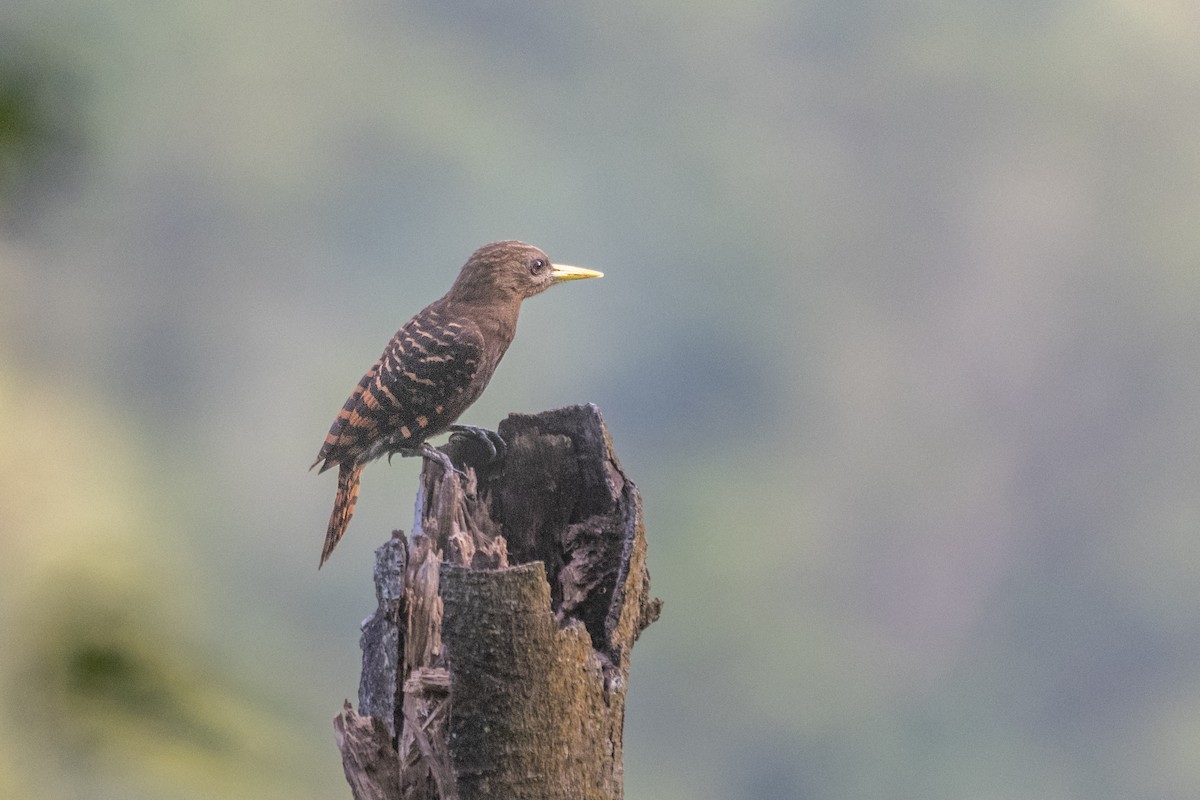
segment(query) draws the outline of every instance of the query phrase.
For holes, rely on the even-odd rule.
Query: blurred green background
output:
[[[475,246],[502,237],[535,242],[557,259],[605,270],[605,280],[561,287],[527,304],[515,347],[465,421],[492,425],[508,413],[592,401],[603,409],[625,468],[644,492],[654,589],[667,606],[635,650],[624,753],[630,799],[798,798],[1155,799],[1200,797],[1200,6],[1188,0],[669,2],[117,2],[8,0],[0,6],[0,797],[55,798],[348,798],[330,721],[358,685],[358,624],[372,609],[371,550],[410,521],[416,462],[369,468],[351,533],[325,570],[315,570],[335,482],[306,472],[338,407],[396,327],[444,290]]]

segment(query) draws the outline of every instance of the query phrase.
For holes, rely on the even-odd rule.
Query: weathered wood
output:
[[[532,563],[497,572],[481,572],[448,565],[443,572],[446,612],[444,638],[452,666],[453,711],[450,722],[450,746],[462,798],[503,797],[515,800],[607,800],[621,796],[621,725],[623,721],[623,691],[615,698],[606,689],[604,660],[593,651],[586,628],[575,619],[560,627],[552,612],[550,592],[540,563]]]
[[[379,718],[357,714],[347,700],[343,712],[334,719],[335,739],[342,753],[344,772],[356,800],[391,800],[406,796],[400,782],[399,759],[385,724]]]
[[[376,550],[376,561],[374,579],[378,608],[362,625],[360,644],[363,656],[359,692],[359,712],[382,721],[391,737],[395,737],[400,721],[397,705],[398,673],[403,662],[404,644],[404,627],[407,623],[407,610],[405,594],[405,574],[407,558],[407,544],[402,532],[396,530],[389,541]]]
[[[650,596],[640,495],[622,471],[597,408],[590,405],[506,418],[498,428],[508,447],[504,457],[487,464],[478,442],[458,436],[443,448],[465,472],[445,475],[434,461],[423,469],[414,528],[407,550],[399,535],[377,552],[376,582],[380,608],[364,625],[360,713],[348,709],[335,722],[348,780],[358,799],[469,800],[485,797],[604,800],[623,797],[623,723],[631,647],[643,629],[657,618],[662,603]],[[385,785],[378,775],[390,769],[397,781]]]

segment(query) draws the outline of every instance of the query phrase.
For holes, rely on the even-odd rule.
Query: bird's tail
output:
[[[345,533],[354,512],[359,490],[359,484],[364,465],[349,463],[340,464],[337,492],[320,560],[319,568],[323,565]]]

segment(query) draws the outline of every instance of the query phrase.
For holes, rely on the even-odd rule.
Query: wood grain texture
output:
[[[456,440],[444,448],[466,474],[444,474],[436,464],[423,471],[414,530],[405,550],[394,539],[377,552],[376,579],[380,610],[364,624],[360,712],[378,720],[369,731],[382,730],[391,739],[391,752],[381,752],[374,737],[339,735],[345,769],[356,798],[377,798],[379,770],[395,770],[398,779],[383,797],[460,800],[488,797],[607,800],[623,797],[623,725],[632,646],[642,631],[658,617],[662,603],[651,596],[639,491],[621,469],[599,411],[589,404],[532,415],[510,415],[498,428],[509,449],[502,460],[482,466],[474,440]],[[348,709],[338,720],[340,730],[368,730]]]

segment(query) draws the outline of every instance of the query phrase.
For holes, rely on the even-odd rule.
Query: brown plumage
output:
[[[378,361],[364,375],[336,417],[312,467],[321,465],[320,472],[339,465],[338,489],[320,560],[322,566],[342,537],[353,514],[362,470],[367,462],[390,454],[440,456],[424,440],[447,430],[484,389],[515,334],[521,302],[560,281],[601,276],[600,272],[555,264],[538,248],[516,241],[502,241],[483,246],[468,259],[448,293],[419,312],[394,335]]]

